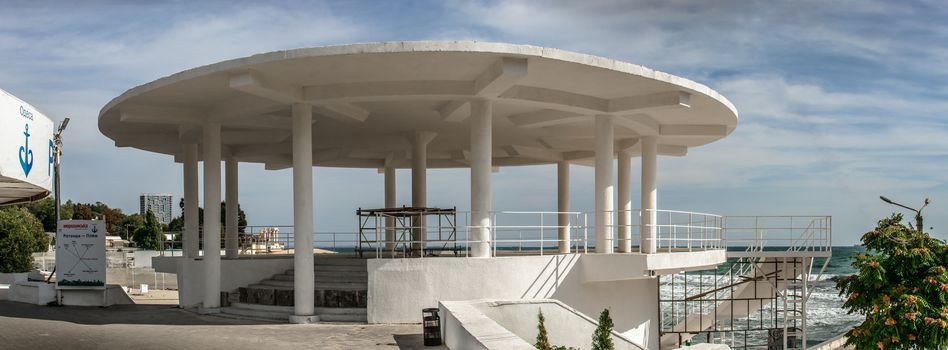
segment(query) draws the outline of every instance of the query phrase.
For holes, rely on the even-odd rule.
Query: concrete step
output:
[[[333,314],[336,315],[367,315],[367,308],[342,308],[320,307],[315,308],[317,314],[322,316],[323,315]]]
[[[259,310],[261,309],[238,307],[233,306],[229,307],[225,307],[221,308],[221,313],[227,315],[232,315],[244,318],[258,319],[272,321],[287,323],[288,322],[290,313],[279,311]]]
[[[367,290],[367,282],[327,282],[325,283],[319,283],[315,284],[314,289],[319,290]],[[270,289],[293,290],[293,283],[286,281],[273,281],[276,282],[282,282],[287,284],[282,285],[264,284],[252,284],[246,288]]]
[[[260,281],[258,284],[262,285],[280,287],[288,287],[292,288],[294,285],[294,281],[276,280],[271,279],[267,279],[267,280]]]
[[[336,265],[331,265],[329,266],[316,266],[315,269],[316,272],[360,272],[367,273],[367,266],[358,266]],[[295,269],[289,269],[284,272],[284,274],[289,275],[294,275]]]
[[[316,271],[314,276],[316,281],[345,281],[349,282],[368,281],[367,272],[361,271]],[[296,277],[291,274],[276,274],[271,277],[272,280],[289,281],[293,281]]]
[[[336,322],[367,323],[367,315],[359,315],[337,314],[326,314],[324,315],[319,315],[319,320],[322,322]]]
[[[368,261],[364,259],[352,258],[322,258],[320,259],[315,259],[314,262],[316,266],[330,266],[334,265],[351,266],[366,266]]]
[[[242,303],[238,302],[232,304],[231,307],[235,308],[257,310],[261,311],[274,312],[280,312],[290,316],[294,311],[294,307],[290,306],[263,305],[258,304]]]
[[[315,290],[367,290],[367,281],[362,281],[360,282],[333,282],[315,283]]]

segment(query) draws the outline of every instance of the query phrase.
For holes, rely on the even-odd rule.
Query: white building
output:
[[[593,318],[604,308],[611,308],[617,329],[640,347],[654,349],[683,342],[699,332],[715,340],[704,317],[691,321],[686,299],[683,318],[672,299],[668,318],[658,279],[688,271],[713,269],[727,260],[726,245],[740,245],[753,253],[765,244],[759,219],[742,234],[726,237],[724,216],[663,209],[659,206],[657,161],[662,157],[684,157],[689,150],[727,137],[737,127],[738,111],[727,99],[705,85],[645,67],[595,56],[533,46],[462,41],[458,42],[397,42],[310,48],[266,53],[187,70],[129,90],[102,108],[98,128],[117,145],[166,154],[183,164],[186,229],[184,256],[155,258],[158,271],[178,273],[180,307],[196,307],[202,312],[244,314],[301,322],[324,320],[360,320],[372,323],[420,322],[421,308],[436,307],[440,302],[479,299],[555,299]],[[219,202],[238,203],[238,162],[258,163],[271,170],[293,169],[293,226],[279,231],[287,246],[331,248],[326,242],[357,249],[358,253],[316,254],[306,248],[266,259],[242,255],[244,242],[238,240],[236,206],[227,206],[223,248],[198,251],[198,163],[203,162],[204,232],[221,232]],[[355,234],[322,233],[313,219],[313,166],[379,169],[385,185],[377,206],[389,209],[360,211],[360,226]],[[744,256],[755,268],[741,272],[746,288],[748,281],[770,282],[774,291],[788,290],[801,274],[766,269],[762,262],[812,266],[814,256],[826,256],[829,239],[825,217],[790,223],[784,237],[767,236],[768,242],[785,242],[788,250]],[[491,173],[507,167],[557,163],[557,212],[497,212],[492,209]],[[470,212],[426,208],[427,168],[470,168]],[[595,207],[586,212],[570,207],[568,180],[572,165],[595,167]],[[395,170],[412,169],[412,208],[395,208]],[[785,319],[763,331],[779,328],[791,344],[801,329]],[[747,315],[764,304],[757,300],[729,316]],[[204,246],[220,246],[215,235],[204,235]],[[446,326],[445,338],[460,337]],[[227,182],[221,184],[221,161]],[[643,195],[633,200],[633,187]]]
[[[154,213],[159,223],[166,225],[170,223],[173,217],[172,213],[173,207],[173,197],[169,194],[156,194],[146,193],[140,195],[140,215],[145,215],[150,210]]]

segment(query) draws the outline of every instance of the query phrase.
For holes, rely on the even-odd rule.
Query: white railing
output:
[[[402,221],[394,227],[386,227],[386,222],[392,222],[392,217],[382,214],[360,219],[361,232],[317,232],[313,234],[315,248],[337,252],[386,257],[470,256],[473,247],[486,244],[491,255],[540,255],[566,253],[585,253],[596,250],[596,213],[588,212],[499,211],[490,213],[491,225],[487,228],[489,240],[476,241],[472,232],[483,228],[470,225],[470,212],[457,211],[449,224],[436,217],[427,217],[417,226]],[[642,248],[642,231],[654,232],[653,239],[659,252],[723,249],[722,217],[714,214],[667,210],[655,210],[656,222],[643,225],[640,209],[629,212],[610,212],[614,223],[607,228],[608,234],[606,244],[619,245],[628,244],[633,252],[646,252]],[[239,255],[246,257],[292,254],[294,237],[293,225],[256,225],[244,227],[239,237]],[[164,255],[182,255],[183,241],[163,241]],[[618,215],[629,213],[628,224],[618,225]],[[412,232],[422,232],[421,238],[412,236]],[[222,233],[221,250],[225,247]]]
[[[828,216],[726,216],[724,220],[724,244],[733,250],[743,248],[749,253],[757,253],[764,250],[777,251],[812,253],[830,253],[832,248],[832,217]]]

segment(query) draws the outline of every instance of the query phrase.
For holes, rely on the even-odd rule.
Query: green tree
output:
[[[4,273],[19,272],[28,272],[32,267],[32,252],[44,252],[48,249],[49,239],[43,229],[43,224],[25,208],[19,207],[0,208],[0,272]]]
[[[156,250],[160,248],[160,241],[159,237],[161,233],[161,229],[156,217],[152,211],[148,210],[145,215],[143,224],[135,229],[133,236],[133,241],[135,241],[138,247],[148,250]]]
[[[611,333],[614,327],[613,321],[610,317],[608,309],[604,309],[599,316],[598,325],[592,336],[592,350],[614,350],[614,345],[613,341],[611,338]]]
[[[538,315],[538,333],[535,345],[536,349],[541,350],[551,350],[551,346],[549,342],[547,332],[544,323],[545,319],[543,315],[542,310],[539,310]]]
[[[846,298],[843,306],[848,312],[865,315],[865,320],[847,333],[847,344],[860,349],[948,349],[948,250],[944,242],[903,224],[901,214],[895,214],[879,221],[875,229],[864,234],[861,239],[868,253],[856,255],[852,264],[858,273],[837,280],[837,287]]]

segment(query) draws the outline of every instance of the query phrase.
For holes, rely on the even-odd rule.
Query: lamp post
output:
[[[70,120],[67,116],[62,122],[54,135],[54,154],[55,180],[55,212],[58,231],[58,224],[61,218],[61,211],[60,166],[60,161],[62,150],[62,133],[68,124]]]
[[[930,204],[930,199],[926,198],[924,201],[923,206],[918,209],[915,209],[901,204],[893,201],[889,199],[884,196],[880,196],[880,199],[886,203],[898,206],[916,212],[915,220],[916,218],[916,229],[923,233],[923,218],[921,212],[926,206]]]

